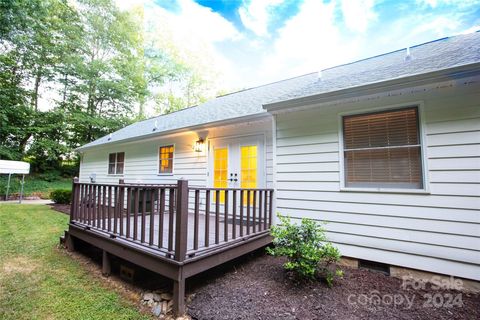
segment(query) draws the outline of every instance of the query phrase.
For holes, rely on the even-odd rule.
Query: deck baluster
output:
[[[246,234],[249,235],[250,233],[250,225],[251,211],[250,213],[251,207],[250,203],[251,201],[251,191],[249,190],[247,190],[247,213],[246,230]]]
[[[126,218],[126,237],[127,239],[130,238],[130,215],[131,211],[132,191],[133,190],[129,187],[126,188],[127,197],[127,201]]]
[[[146,209],[147,191],[149,189],[143,188],[142,189],[143,194],[142,201],[142,206],[141,225],[141,243],[144,243],[145,241],[146,226],[145,228],[146,221]]]
[[[209,223],[210,225],[210,190],[206,190],[206,194],[205,211],[205,247],[209,247],[210,228]]]
[[[269,227],[268,222],[268,218],[267,201],[267,195],[268,191],[266,190],[262,192],[264,193],[264,229],[265,230]]]
[[[259,220],[258,218],[259,224],[259,228],[258,226],[259,231],[264,230],[267,228],[262,228],[264,220],[262,214],[262,209],[263,191],[261,190],[259,190],[258,195],[258,214]]]
[[[140,187],[134,187],[133,189],[135,193],[134,196],[134,212],[133,231],[133,238],[134,240],[138,240],[138,217],[139,207],[140,191]]]
[[[107,228],[110,233],[111,229],[111,213],[112,195],[112,186],[108,186],[108,202],[107,211],[108,213],[107,218],[108,226]]]
[[[199,223],[199,217],[200,197],[200,190],[195,190],[194,210],[194,235],[193,246],[194,250],[198,250],[198,243]]]
[[[150,189],[150,211],[149,232],[149,245],[153,245],[154,239],[154,229],[155,205],[154,196],[155,198],[155,189]]]
[[[257,191],[255,190],[252,191],[253,196],[252,203],[252,230],[253,228],[252,233],[256,233],[256,223],[257,225],[256,216],[257,201],[256,203],[257,195]]]
[[[240,190],[240,236],[243,237],[244,233],[243,229],[244,223],[244,191],[242,190]]]
[[[273,207],[273,190],[270,190],[269,195],[269,225],[268,223],[269,228],[271,227],[272,223]]]
[[[236,221],[237,203],[237,190],[233,190],[232,195],[233,198],[232,203],[232,239],[236,239]]]
[[[113,218],[113,222],[114,226],[113,233],[116,234],[118,233],[118,217],[119,199],[119,194],[118,190],[119,190],[118,186],[114,186],[113,203],[114,207],[113,208],[113,213],[114,217]]]
[[[175,189],[170,187],[169,192],[169,216],[168,237],[168,251],[170,251],[171,252],[174,248],[174,237],[173,239],[174,233],[174,223],[175,203]]]
[[[228,221],[229,203],[229,194],[228,190],[223,191],[225,192],[224,211],[224,241],[227,242],[228,240]]]
[[[158,247],[161,248],[163,247],[164,218],[165,210],[165,197],[166,189],[161,187],[160,192],[160,196],[159,215],[159,238]]]
[[[217,189],[215,192],[216,197],[215,200],[215,244],[218,244],[219,242],[219,223],[220,205],[220,190]]]

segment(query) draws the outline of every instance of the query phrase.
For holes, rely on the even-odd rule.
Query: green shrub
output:
[[[71,201],[72,191],[67,189],[56,189],[51,192],[50,195],[51,200],[58,204],[70,204]]]
[[[334,279],[343,275],[342,271],[336,267],[336,262],[338,262],[341,256],[339,250],[328,241],[325,235],[325,231],[321,225],[312,219],[302,219],[300,224],[291,223],[290,218],[278,215],[281,224],[271,227],[272,232],[274,248],[267,248],[267,252],[274,256],[284,256],[288,259],[284,266],[285,269],[293,272],[302,279],[313,279],[318,276],[324,278],[329,286],[332,286]]]
[[[37,174],[38,179],[49,182],[51,182],[59,180],[61,177],[60,172],[56,170],[50,170],[48,171],[43,173]]]

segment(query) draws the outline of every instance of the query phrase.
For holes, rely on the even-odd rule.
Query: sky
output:
[[[402,1],[384,0],[199,0],[116,0],[120,8],[127,9],[134,5],[140,5],[144,7],[146,20],[157,21],[168,25],[172,41],[178,46],[195,55],[199,62],[213,66],[223,89],[228,90],[247,88],[321,70],[329,67],[408,47],[448,36],[480,30],[480,0],[408,0]]]

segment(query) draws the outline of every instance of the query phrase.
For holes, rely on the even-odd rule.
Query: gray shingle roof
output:
[[[411,56],[407,59],[407,49],[400,50],[354,62],[327,69],[321,71],[321,77],[316,81],[311,83],[299,90],[292,90],[269,103],[278,102],[336,91],[362,85],[427,73],[480,62],[480,31],[473,33],[440,39],[408,48]]]
[[[221,121],[266,113],[262,106],[266,103],[291,90],[297,90],[313,82],[317,79],[317,73],[309,74],[273,83],[221,96],[208,101],[200,105],[181,110],[173,113],[156,117],[135,123],[112,133],[110,140],[108,136],[103,137],[81,147],[78,150],[104,144],[138,137],[142,137],[154,134]],[[153,131],[156,121],[157,123],[157,129]]]
[[[419,45],[410,48],[410,59],[406,60],[407,48],[351,63],[327,69],[321,71],[321,79],[317,72],[257,87],[218,97],[200,105],[135,123],[113,133],[110,138],[106,136],[83,146],[78,150],[90,147],[130,139],[134,139],[179,129],[188,128],[211,123],[267,113],[263,108],[264,104],[272,103],[351,88],[356,86],[442,70],[458,66],[480,62],[480,32],[446,38]],[[157,129],[153,131],[156,121]]]

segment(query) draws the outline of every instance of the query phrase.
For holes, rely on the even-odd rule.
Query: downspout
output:
[[[278,192],[277,187],[277,126],[276,124],[277,120],[277,116],[276,114],[272,114],[272,164],[273,168],[272,173],[272,177],[274,193],[273,200],[273,219],[272,224],[275,225],[277,221],[277,209],[276,205],[277,193]]]

